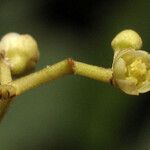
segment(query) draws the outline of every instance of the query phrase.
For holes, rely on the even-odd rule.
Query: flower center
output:
[[[136,60],[130,64],[128,70],[129,76],[135,77],[137,80],[142,80],[143,78],[143,76],[144,78],[147,72],[147,69],[145,63],[141,61],[143,60],[140,58],[136,58],[138,59],[134,59]]]

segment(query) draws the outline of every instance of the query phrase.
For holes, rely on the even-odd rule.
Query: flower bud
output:
[[[139,95],[139,93],[144,93],[150,91],[150,54],[147,53],[147,52],[140,50],[135,51],[133,50],[123,50],[119,52],[118,53],[115,58],[114,56],[114,61],[112,66],[113,74],[113,80],[115,85],[116,85],[127,94],[135,95]]]
[[[8,33],[1,39],[0,44],[0,53],[4,55],[3,57],[10,67],[13,75],[20,75],[26,72],[31,70],[31,69],[35,68],[35,64],[36,65],[39,58],[39,52],[38,48],[37,43],[33,37],[27,34],[22,35],[17,33]]]
[[[114,50],[114,51],[118,51],[126,49],[133,49],[137,50],[141,48],[142,46],[142,40],[138,33],[130,29],[126,30],[125,30],[117,34],[113,40],[112,39],[111,45]]]

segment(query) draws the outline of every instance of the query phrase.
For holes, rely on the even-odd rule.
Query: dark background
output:
[[[115,88],[109,85],[85,78],[77,76],[68,76],[52,82],[27,92],[17,98],[1,123],[0,130],[0,150],[25,150],[29,149],[36,150],[101,150],[150,150],[150,144],[150,93],[143,94],[137,97],[127,95]],[[37,40],[40,48],[41,57],[36,70],[38,70],[49,64],[52,64],[68,57],[72,57],[77,60],[100,66],[110,67],[112,62],[113,52],[110,45],[112,39],[118,32],[124,29],[130,28],[135,30],[142,36],[144,45],[143,49],[149,51],[150,43],[150,2],[147,0],[129,0],[123,1],[115,0],[111,1],[105,0],[46,0],[0,0],[0,36],[10,32],[28,33],[34,36]]]

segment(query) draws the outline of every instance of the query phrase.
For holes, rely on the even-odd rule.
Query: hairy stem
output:
[[[9,67],[2,59],[0,62],[0,81],[1,85],[7,84],[12,81],[11,72]]]
[[[83,76],[97,80],[105,82],[110,83],[112,78],[112,70],[83,63],[75,61],[74,60],[69,58],[69,59],[64,60],[55,64],[51,66],[47,66],[47,67],[39,71],[26,76],[21,78],[14,81],[12,81],[10,69],[5,62],[0,60],[0,84],[1,82],[0,91],[1,98],[0,103],[0,118],[1,120],[6,111],[11,101],[12,97],[13,97],[33,88],[52,80],[54,80],[65,75],[70,74],[80,75]]]
[[[3,85],[10,83],[12,80],[10,69],[8,65],[2,60],[0,60],[0,84]],[[0,118],[1,120],[7,110],[8,107],[10,103],[11,99],[12,98],[5,99],[4,101],[3,97],[1,97],[0,102]],[[2,95],[2,90],[1,93]]]
[[[58,78],[67,74],[73,73],[72,72],[72,68],[68,65],[68,61],[66,60],[59,62],[51,66],[47,66],[47,67],[39,71],[26,76],[16,80],[11,83],[11,85],[12,85],[16,88],[17,92],[16,94],[18,95],[25,91],[30,89],[34,87],[36,87],[47,82]]]
[[[75,74],[87,77],[93,79],[100,81],[107,82],[111,82],[112,76],[112,71],[111,69],[107,69],[100,67],[95,66],[83,63],[75,61],[74,64],[74,68],[73,66],[74,71],[74,75]]]
[[[90,78],[95,79],[101,81],[110,83],[112,78],[112,72],[110,69],[106,69],[104,68],[86,64],[84,63],[78,62],[71,59],[66,59],[51,66],[47,66],[47,67],[39,71],[26,76],[16,80],[10,83],[10,85],[14,86],[16,89],[16,94],[19,95],[24,92],[30,89],[41,85],[42,84],[47,82],[58,78],[63,76],[67,74],[75,74],[84,76]]]

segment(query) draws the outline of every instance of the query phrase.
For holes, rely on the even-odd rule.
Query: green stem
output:
[[[16,95],[20,95],[23,92],[30,89],[38,86],[47,82],[58,78],[65,75],[65,74],[69,74],[72,73],[72,68],[68,65],[68,61],[66,60],[59,62],[51,66],[47,66],[47,67],[39,71],[26,76],[16,80],[11,83],[11,85],[15,87],[16,89]]]
[[[107,69],[100,67],[95,66],[83,63],[75,61],[74,64],[74,68],[73,66],[74,72],[75,74],[87,77],[93,79],[100,81],[107,82],[111,82],[112,76],[112,71],[111,69]]]
[[[7,84],[12,81],[11,72],[9,67],[2,59],[0,62],[0,81],[1,85]]]
[[[101,81],[105,82],[110,83],[112,78],[112,70],[87,64],[75,61],[71,59],[66,59],[51,66],[47,66],[47,67],[39,71],[26,76],[21,78],[14,81],[12,81],[10,69],[4,61],[0,61],[0,82],[1,84],[0,89],[0,93],[2,97],[2,99],[0,101],[0,118],[1,120],[6,111],[11,101],[13,96],[19,95],[24,92],[28,90],[41,85],[47,82],[58,78],[68,74],[72,74],[84,76],[90,78]]]
[[[1,85],[4,85],[10,83],[12,81],[10,69],[8,65],[2,60],[0,60],[0,81]],[[3,96],[0,100],[0,119],[2,119],[2,118],[6,112],[9,105],[11,101],[11,98],[5,99],[4,101]],[[2,95],[2,90],[1,93]]]
[[[71,59],[67,59],[51,66],[47,66],[47,67],[39,71],[26,76],[12,82],[9,84],[16,88],[16,95],[19,95],[24,92],[30,89],[41,85],[42,84],[47,82],[58,78],[67,74],[76,74],[101,81],[110,83],[112,78],[112,72],[110,69],[106,69],[104,68],[86,64],[84,63],[78,62]]]

